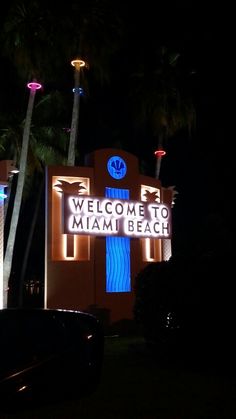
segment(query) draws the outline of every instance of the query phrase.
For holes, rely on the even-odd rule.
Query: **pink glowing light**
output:
[[[165,155],[166,155],[166,151],[159,149],[160,150],[156,150],[154,153],[157,158],[161,157]]]
[[[37,90],[42,88],[42,85],[39,83],[35,82],[31,82],[27,84],[27,86],[28,88],[33,90]]]

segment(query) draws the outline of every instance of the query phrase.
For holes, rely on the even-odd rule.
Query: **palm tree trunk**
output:
[[[2,309],[3,303],[3,285],[2,281],[3,275],[3,264],[4,244],[4,200],[1,196],[0,199],[0,309]],[[3,193],[4,195],[4,186],[0,185],[0,193]]]
[[[80,101],[80,93],[79,89],[80,81],[80,68],[81,67],[77,66],[75,68],[75,72],[74,77],[75,77],[74,98],[72,116],[72,121],[71,125],[70,138],[68,154],[68,158],[67,165],[70,166],[74,166],[75,162],[75,151],[76,143],[78,128],[79,115]]]
[[[10,198],[11,197],[11,193],[13,178],[13,176],[10,176],[8,181],[7,190],[7,198],[5,199],[4,208],[4,222],[6,222],[8,210]],[[16,152],[13,160],[15,163],[17,159]]]
[[[75,71],[74,75],[75,81],[74,94],[74,98],[72,116],[69,147],[68,152],[68,157],[67,166],[75,166],[75,153],[76,143],[78,128],[79,117],[80,105],[80,63],[77,64],[75,64]],[[66,239],[67,255],[72,257],[74,253],[74,235],[67,235]]]
[[[3,306],[7,308],[8,292],[8,288],[9,280],[11,272],[13,256],[16,234],[21,206],[23,190],[25,178],[28,149],[28,148],[32,115],[36,89],[32,88],[31,87],[24,129],[20,161],[19,171],[15,196],[14,203],[9,232],[4,260],[3,291]]]
[[[160,155],[158,158],[157,156],[156,167],[156,171],[155,175],[156,179],[159,179],[160,174],[161,164],[162,157]]]
[[[13,180],[11,176],[8,181],[7,190],[7,197],[5,201],[4,210],[4,219],[6,222],[7,215],[9,204],[10,197],[11,193],[12,185],[12,180]]]
[[[155,175],[156,179],[158,179],[159,181],[161,167],[162,157],[163,156],[157,156],[156,165],[156,171]],[[163,135],[161,132],[159,135],[158,146],[158,150],[161,150],[163,147]]]
[[[22,307],[23,305],[24,282],[25,278],[26,270],[32,241],[34,230],[35,232],[35,227],[39,211],[42,194],[44,184],[43,180],[39,186],[39,190],[37,194],[37,198],[33,216],[27,242],[26,249],[25,249],[23,261],[21,270],[19,286],[19,307]]]

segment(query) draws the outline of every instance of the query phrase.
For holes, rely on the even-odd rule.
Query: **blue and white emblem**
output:
[[[125,162],[121,157],[117,156],[114,156],[110,158],[107,163],[107,169],[111,177],[118,180],[123,178],[126,174],[127,170],[127,167]]]

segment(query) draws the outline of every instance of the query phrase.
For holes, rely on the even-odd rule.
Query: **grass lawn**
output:
[[[107,337],[105,341],[105,354],[103,371],[100,384],[96,392],[89,397],[79,401],[62,402],[60,405],[43,407],[34,411],[29,411],[3,416],[3,419],[75,419],[79,418],[90,419],[100,418],[105,419],[121,418],[119,419],[141,419],[212,419],[236,419],[236,378],[229,378],[212,370],[202,371],[197,368],[190,368],[182,367],[178,364],[170,365],[153,356],[147,348],[142,338],[138,337]]]

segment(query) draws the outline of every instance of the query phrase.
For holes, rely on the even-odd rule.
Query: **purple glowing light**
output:
[[[34,90],[34,91],[42,88],[42,85],[39,83],[35,82],[31,82],[27,84],[27,87],[30,89]]]

